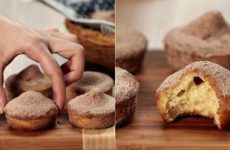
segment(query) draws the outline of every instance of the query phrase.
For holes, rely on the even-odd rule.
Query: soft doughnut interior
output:
[[[165,96],[162,96],[164,104],[165,110],[166,110],[165,114],[167,118],[170,118],[169,121],[172,121],[177,117],[181,115],[198,115],[206,117],[213,118],[217,124],[218,126],[219,122],[218,119],[217,110],[219,106],[218,99],[216,95],[215,90],[211,87],[209,83],[194,73],[190,73],[185,75],[184,75],[179,83],[179,84],[174,87],[167,90]]]

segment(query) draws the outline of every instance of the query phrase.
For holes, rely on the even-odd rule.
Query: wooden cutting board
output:
[[[28,132],[22,131],[17,131],[9,128],[6,122],[5,118],[1,117],[0,120],[0,150],[82,150],[80,149],[89,150],[115,150],[115,127],[105,129],[95,130],[82,130],[71,125],[69,123],[67,114],[65,113],[63,116],[58,118],[56,127],[45,131]]]
[[[141,84],[136,112],[134,119],[129,125],[117,129],[116,134],[116,139],[117,149],[124,150],[135,149],[133,150],[145,149],[149,150],[156,149],[173,149],[177,150],[194,149],[204,149],[209,150],[214,149],[221,150],[230,149],[230,132],[219,131],[215,125],[213,125],[212,120],[204,118],[192,117],[184,118],[169,124],[163,122],[157,110],[154,98],[155,91],[163,80],[170,74],[173,72],[168,65],[166,61],[165,53],[161,52],[148,52],[145,60],[143,69],[137,76],[137,78]],[[83,148],[82,131],[78,128],[74,128],[69,124],[66,113],[60,118],[58,119],[58,123],[55,129],[45,131],[31,132],[16,131],[9,128],[4,118],[0,116],[0,150],[44,150],[48,149],[55,150],[79,150]]]
[[[67,115],[63,115],[62,117],[58,118],[57,126],[53,129],[48,130],[44,131],[31,132],[17,131],[9,128],[5,120],[5,118],[1,117],[0,128],[0,150],[47,150],[45,149],[54,150],[71,150],[82,149],[82,133],[81,129],[77,128],[73,128],[69,123],[67,117]]]
[[[116,138],[117,148],[120,150],[125,150],[132,149],[136,150],[143,149],[151,150],[168,149],[183,150],[192,149],[207,150],[216,149],[221,150],[230,149],[230,132],[222,131],[218,130],[216,126],[212,124],[212,120],[204,118],[198,117],[191,117],[183,118],[175,122],[171,123],[164,123],[157,109],[156,104],[154,97],[156,90],[161,83],[167,76],[173,72],[167,63],[165,53],[160,51],[156,52],[149,52],[147,53],[142,71],[138,74],[136,76],[140,83],[140,88],[135,116],[132,122],[127,126],[117,129],[116,134]]]
[[[74,127],[69,123],[68,116],[66,108],[62,115],[58,117],[57,124],[55,128],[43,131],[30,132],[22,131],[17,131],[10,128],[9,127],[4,117],[0,115],[0,150],[82,150],[80,149],[89,150],[93,150],[100,149],[98,150],[106,149],[104,150],[111,149],[115,149],[115,127],[105,129],[97,130],[82,130],[79,128]],[[102,68],[97,65],[93,65],[86,62],[86,69],[90,70],[94,69],[98,71],[99,68],[104,69],[103,71],[109,72],[112,77],[114,76],[112,72],[114,72],[112,69],[112,71],[107,68]]]

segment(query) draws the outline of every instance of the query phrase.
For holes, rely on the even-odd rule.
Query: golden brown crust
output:
[[[114,125],[115,119],[115,99],[112,97],[108,95],[104,94],[99,90],[98,89],[94,89],[89,92],[83,95],[79,96],[72,100],[68,102],[67,109],[68,109],[69,117],[70,122],[75,126],[82,128],[93,129],[97,129],[110,127],[110,126]]]
[[[158,89],[157,89],[155,98],[156,98],[158,106],[158,108],[163,119],[168,122],[173,121],[167,117],[165,113],[165,109],[162,104],[162,99],[168,89],[172,89],[177,85],[180,83],[184,76],[195,73],[196,74],[207,82],[214,90],[216,95],[219,100],[218,101],[219,106],[217,110],[217,113],[219,117],[218,120],[219,120],[218,127],[221,129],[229,129],[230,127],[230,95],[230,71],[227,69],[217,64],[211,62],[205,61],[198,61],[200,62],[195,62],[185,67],[184,69],[180,70],[173,74],[167,77],[162,83]],[[189,115],[199,115],[199,112],[195,112],[191,114]],[[213,118],[213,116],[204,116],[206,117]]]
[[[126,70],[118,67],[115,67],[115,95],[116,103],[117,103],[121,101],[125,101],[123,100],[129,99],[137,95],[137,94],[139,90],[139,86],[140,86],[138,81],[137,81],[133,75]]]
[[[115,90],[116,108],[116,125],[119,126],[123,125],[131,120],[134,115],[137,101],[137,96],[139,89],[139,85],[138,81],[135,80],[134,76],[129,73],[125,70],[118,67],[116,67],[115,70]]]
[[[176,70],[180,69],[192,62],[195,61],[205,60],[214,62],[223,66],[223,67],[230,68],[230,54],[229,50],[230,46],[230,29],[228,25],[220,13],[216,11],[212,11],[205,14],[184,27],[171,30],[165,37],[164,42],[168,60],[169,64]]]
[[[113,126],[115,123],[115,112],[108,114],[100,115],[84,116],[80,115],[73,110],[72,109],[68,109],[69,116],[69,120],[72,125],[82,128],[89,129],[98,129],[107,128]]]
[[[65,22],[65,24],[68,30],[72,33],[76,35],[77,35],[79,42],[84,46],[85,50],[85,54],[86,60],[97,63],[98,64],[104,65],[109,67],[114,68],[115,47],[115,36],[113,35],[106,35],[100,32],[85,28],[75,24],[69,20],[67,19]]]
[[[119,67],[126,69],[130,72],[132,73],[136,73],[140,71],[140,69],[141,69],[145,54],[145,50],[144,52],[143,50],[141,54],[136,56],[137,57],[125,58],[126,59],[120,58],[116,58],[116,66]]]
[[[66,92],[67,100],[69,100],[79,95],[85,94],[85,93],[90,91],[91,90],[95,88],[99,89],[100,91],[109,95],[113,94],[112,93],[112,89],[114,85],[114,82],[112,78],[106,74],[100,72],[90,71],[85,71],[81,79],[73,83],[66,88]]]
[[[142,65],[143,60],[147,49],[147,40],[144,35],[136,31],[131,30],[120,27],[120,28],[117,29],[116,42],[116,66],[123,68],[127,70],[132,73],[135,73],[139,71]]]
[[[136,106],[137,100],[137,96],[133,96],[135,97],[132,97],[123,101],[121,101],[118,103],[116,103],[116,126],[119,127],[128,123],[131,121],[135,113]]]
[[[17,130],[23,130],[30,131],[41,130],[49,128],[55,126],[56,122],[56,114],[52,114],[54,115],[48,117],[35,119],[23,119],[15,117],[9,115],[5,115],[8,123],[10,126],[11,127]]]
[[[51,123],[54,124],[58,113],[58,109],[57,107],[52,100],[37,92],[31,91],[27,91],[11,101],[7,103],[6,107],[4,109],[5,115],[8,122],[10,126],[16,129],[21,130],[36,130],[43,129],[49,126],[50,126]]]

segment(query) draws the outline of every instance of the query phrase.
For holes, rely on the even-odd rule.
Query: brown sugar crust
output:
[[[79,96],[72,100],[67,104],[67,107],[69,115],[69,119],[71,123],[75,126],[82,128],[93,129],[97,129],[106,128],[114,125],[115,121],[115,99],[112,97],[108,95],[104,94],[99,90],[98,89],[94,89],[89,92],[83,95]]]
[[[78,25],[74,24],[74,23],[67,19],[66,22],[66,26],[70,31],[71,32],[78,34],[80,34],[80,38],[82,36],[86,36],[87,34],[88,39],[87,39],[88,41],[97,45],[110,46],[114,46],[115,40],[113,35],[106,35],[101,33],[101,32],[93,30],[87,29]],[[85,39],[81,38],[83,39],[79,39],[80,41]],[[81,42],[84,43],[84,41]]]
[[[85,71],[83,74],[82,78],[78,81],[70,85],[67,89],[67,94],[68,92],[70,96],[67,96],[70,98],[74,96],[80,95],[90,91],[91,90],[95,88],[99,89],[100,91],[104,93],[110,94],[112,93],[112,89],[114,85],[114,83],[113,79],[109,76],[103,73],[92,71]],[[72,95],[72,96],[70,95],[71,93]],[[75,95],[73,94],[76,93]]]
[[[85,52],[85,56],[86,60],[99,64],[110,67],[110,68],[114,68],[115,46],[115,38],[114,34],[104,34],[98,31],[86,28],[76,24],[73,22],[67,19],[66,18],[65,24],[68,30],[72,33],[76,35],[77,35],[79,42],[84,46]]]
[[[16,129],[21,130],[39,130],[51,126],[55,123],[56,117],[58,113],[58,109],[57,107],[52,100],[37,92],[32,91],[28,91],[15,98],[7,104],[4,110],[5,114],[5,115],[10,126]]]
[[[137,100],[137,96],[139,88],[139,83],[135,80],[134,76],[125,70],[118,67],[116,67],[115,70],[115,90],[116,108],[116,125],[119,126],[129,122],[132,118],[135,112],[135,109]]]
[[[166,36],[164,40],[165,48],[167,55],[169,64],[176,70],[182,68],[190,63],[194,61],[205,60],[211,61],[221,65],[226,68],[230,68],[230,50],[229,52],[230,44],[230,30],[229,26],[224,19],[220,12],[216,11],[211,11],[193,21],[187,25],[181,28],[176,28],[170,31]]]
[[[5,83],[7,92],[12,96],[12,98],[19,96],[20,94],[29,90],[36,91],[50,98],[52,98],[52,85],[50,80],[47,76],[42,73],[37,65],[31,65],[29,66],[17,74],[12,75],[7,78]]]
[[[116,42],[116,66],[123,68],[129,71],[129,72],[136,73],[141,67],[147,48],[147,41],[143,34],[139,33],[139,32],[123,28],[124,27],[121,27],[117,29]]]
[[[184,77],[188,76],[193,74],[203,80],[203,82],[207,82],[208,84],[215,93],[215,97],[217,97],[217,103],[218,105],[216,113],[217,115],[214,117],[210,115],[205,115],[205,117],[208,117],[213,119],[217,122],[215,122],[220,129],[229,129],[230,127],[230,108],[229,110],[230,104],[230,71],[227,69],[217,64],[207,61],[199,61],[191,64],[187,66],[183,69],[169,76],[165,79],[157,90],[156,94],[156,98],[158,107],[163,119],[168,122],[172,122],[175,118],[171,119],[167,116],[165,107],[163,103],[163,98],[168,96],[166,95],[170,95],[173,90],[178,84],[183,82]],[[184,112],[184,114],[196,115],[201,115],[200,112]],[[171,92],[168,90],[172,90]]]
[[[96,19],[103,20],[111,22],[115,22],[115,14],[114,10],[112,11],[97,11],[93,13],[91,17],[92,19]]]
[[[82,78],[78,81],[74,83],[67,87],[66,92],[67,96],[67,100],[69,100],[77,96],[85,93],[90,91],[91,90],[95,88],[99,89],[102,92],[111,95],[112,93],[112,89],[114,85],[114,83],[113,79],[109,76],[103,73],[92,71],[85,71],[83,74]]]

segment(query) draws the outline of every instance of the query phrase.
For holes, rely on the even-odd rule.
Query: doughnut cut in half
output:
[[[212,118],[219,129],[230,129],[230,71],[227,69],[217,64],[207,61],[199,61],[190,64],[183,69],[167,77],[163,82],[158,89],[156,93],[157,106],[163,119],[167,122],[174,121],[178,116],[185,115],[199,115],[205,117]]]

